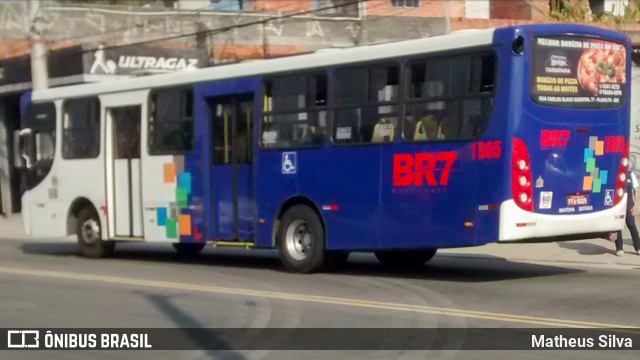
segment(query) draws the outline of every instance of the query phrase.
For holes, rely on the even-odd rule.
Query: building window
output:
[[[325,142],[327,125],[327,92],[328,86],[326,73],[305,74],[285,76],[267,80],[264,85],[264,115],[262,124],[261,147],[266,148],[293,148],[322,146]]]
[[[209,8],[215,11],[250,11],[252,8],[252,0],[209,0]]]
[[[332,138],[334,144],[388,143],[394,141],[398,125],[399,103],[399,90],[400,68],[396,63],[386,65],[375,65],[368,67],[363,66],[355,68],[340,69],[336,71],[335,80],[335,103]]]
[[[420,6],[420,0],[391,0],[391,6],[396,7],[419,8]]]
[[[496,75],[496,59],[494,53],[448,56],[413,62],[408,66],[406,111],[403,129],[404,139],[411,141],[428,141],[469,140],[478,137],[486,130],[493,106]]]
[[[149,120],[149,153],[152,155],[167,155],[180,154],[191,151],[193,147],[193,91],[190,89],[179,88],[177,89],[167,89],[153,92],[151,98]]]
[[[85,98],[68,100],[64,103],[62,155],[64,159],[79,159],[94,158],[98,156],[100,151],[100,104],[98,98],[97,97]]]
[[[359,3],[352,0],[314,0],[310,2],[311,10],[314,10],[314,15],[321,16],[334,16],[355,17],[359,17]]]

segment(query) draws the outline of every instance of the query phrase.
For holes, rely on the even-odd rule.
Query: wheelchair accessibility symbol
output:
[[[613,205],[613,196],[614,190],[612,189],[607,189],[605,194],[604,205],[608,206],[609,205]]]
[[[297,166],[297,162],[296,153],[294,152],[284,152],[282,155],[282,174],[295,174],[296,172]]]

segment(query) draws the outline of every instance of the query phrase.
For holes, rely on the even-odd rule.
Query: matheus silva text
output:
[[[620,337],[616,335],[610,334],[608,335],[601,335],[596,338],[590,337],[567,337],[562,335],[558,335],[551,337],[543,335],[532,335],[532,348],[632,348],[633,346],[632,339],[627,337]]]

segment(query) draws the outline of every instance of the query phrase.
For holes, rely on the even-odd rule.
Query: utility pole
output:
[[[445,0],[445,7],[444,11],[445,15],[445,33],[447,34],[451,33],[451,5],[450,0]]]
[[[41,4],[41,0],[28,0],[27,3],[29,14],[29,36],[31,47],[31,68],[32,86],[33,90],[40,90],[48,88],[48,78],[47,49],[43,38],[44,28],[44,20],[40,14]]]

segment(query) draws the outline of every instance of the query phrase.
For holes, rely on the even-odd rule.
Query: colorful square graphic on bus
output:
[[[587,174],[583,179],[583,191],[591,191],[594,193],[600,193],[603,185],[607,185],[608,174],[608,170],[600,170],[597,166],[596,159],[604,154],[604,141],[599,140],[597,136],[591,136],[589,139],[589,147],[584,149],[584,155],[585,171]]]
[[[189,201],[191,193],[192,179],[191,174],[184,169],[184,160],[176,157],[173,162],[163,163],[163,182],[166,184],[175,184],[173,195],[174,200],[168,203],[166,207],[160,206],[156,208],[156,222],[157,226],[165,228],[165,234],[168,239],[180,239],[185,236],[192,236],[192,220],[189,208]]]

